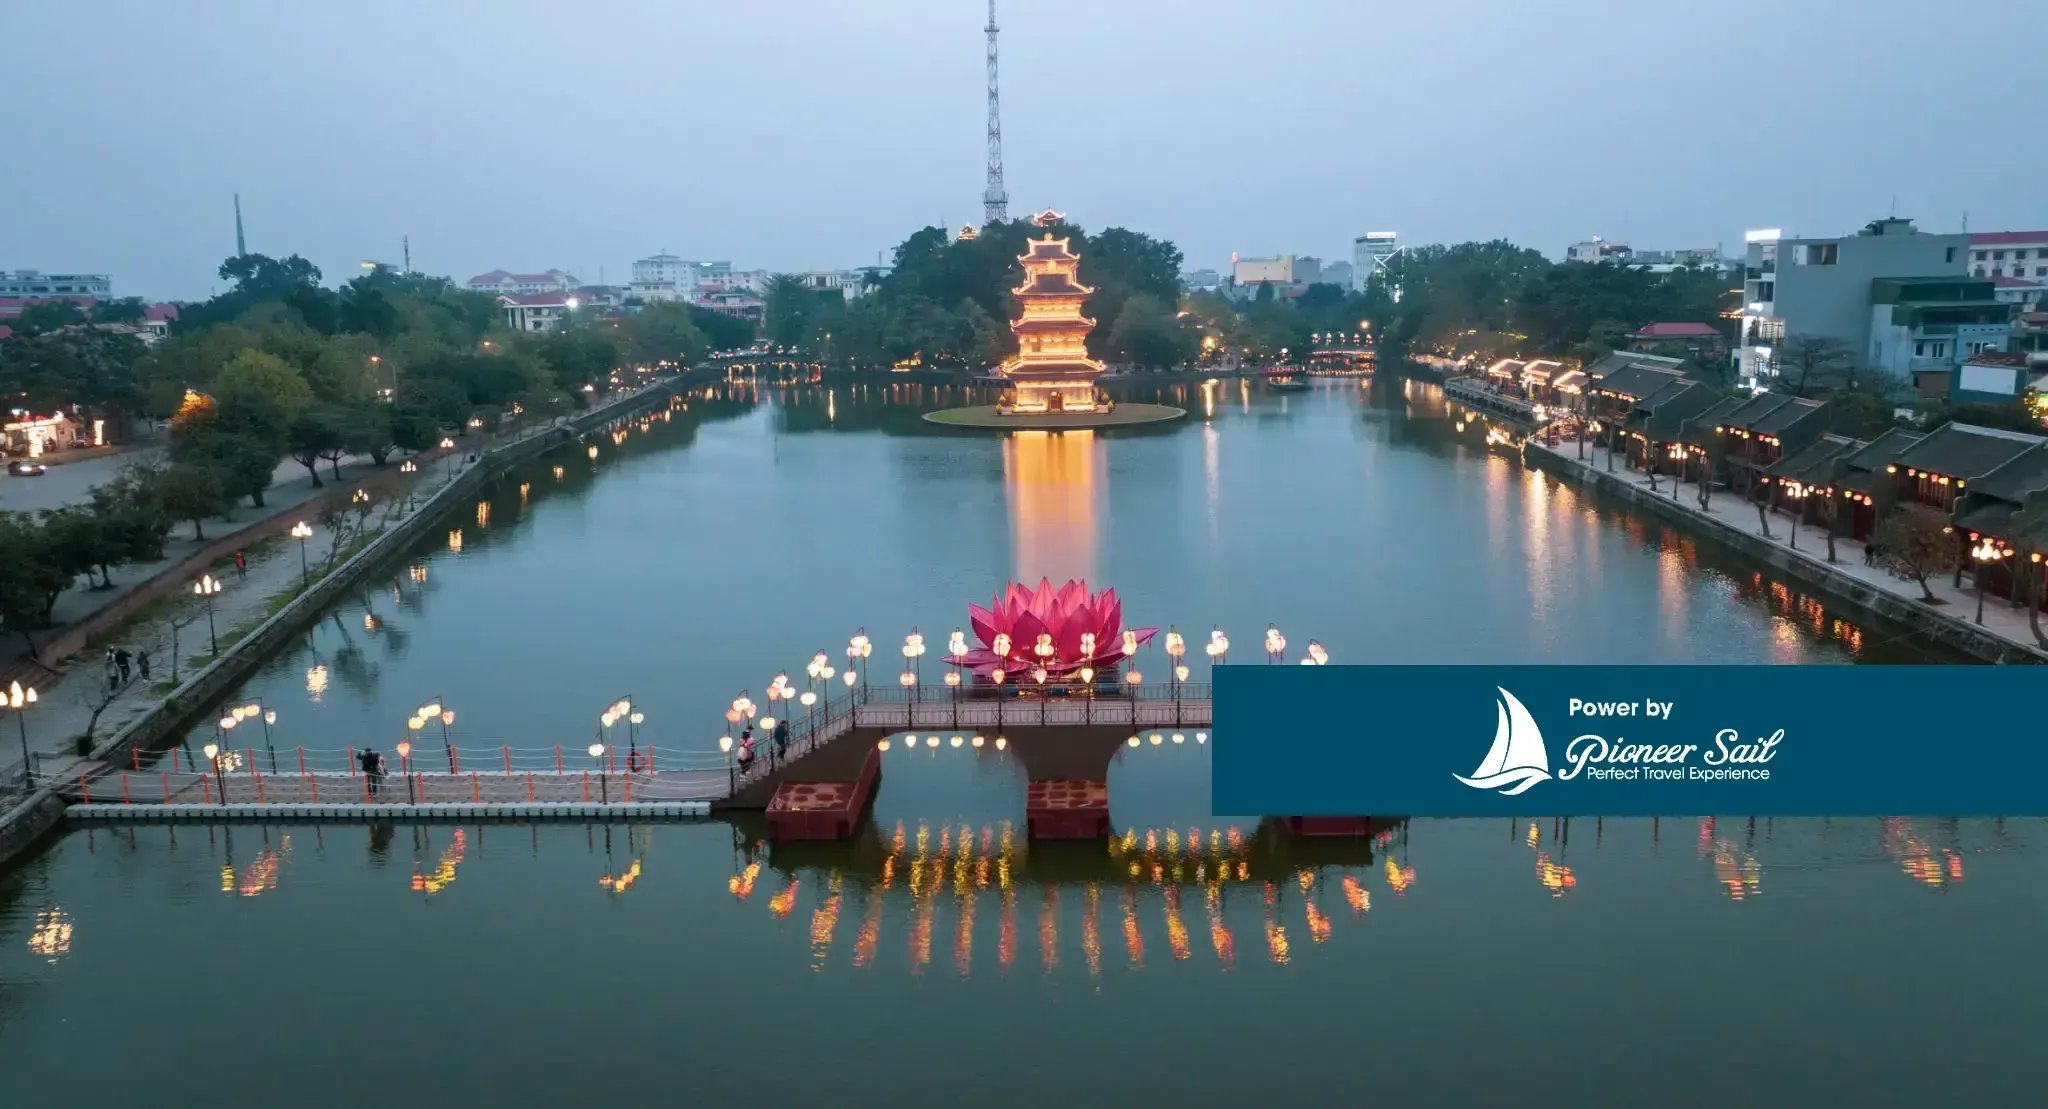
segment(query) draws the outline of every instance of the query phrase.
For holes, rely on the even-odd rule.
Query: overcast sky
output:
[[[416,267],[461,278],[496,267],[626,280],[631,259],[659,250],[777,270],[866,265],[922,224],[979,222],[984,173],[984,3],[976,0],[181,0],[0,0],[0,67],[11,93],[0,189],[0,267],[112,273],[118,295],[203,297],[233,245],[231,194],[241,193],[251,251],[306,255],[336,280],[367,259],[395,261],[409,233]],[[1087,228],[1122,225],[1175,240],[1194,267],[1278,252],[1347,259],[1353,235],[1395,229],[1408,243],[1506,237],[1552,254],[1594,233],[1643,248],[1738,245],[1746,227],[1834,235],[1895,209],[1933,229],[2028,229],[2048,224],[2038,95],[2048,4],[2033,0],[1662,0],[1002,0],[1003,147],[1013,216],[1053,205]],[[1969,24],[1966,48],[1946,32]]]

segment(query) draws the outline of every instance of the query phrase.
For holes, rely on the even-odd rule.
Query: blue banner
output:
[[[1585,815],[2048,815],[2048,734],[2039,698],[2048,690],[2048,670],[2025,666],[1294,666],[1251,664],[1216,668],[1212,811],[1255,815],[1546,816]]]

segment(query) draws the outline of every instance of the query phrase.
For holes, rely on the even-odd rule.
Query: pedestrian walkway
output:
[[[302,585],[301,553],[293,542],[278,538],[248,550],[246,572],[237,574],[231,565],[214,573],[223,588],[212,600],[211,630],[205,601],[189,592],[179,593],[111,633],[98,648],[128,650],[135,662],[127,682],[111,681],[91,657],[75,660],[61,684],[44,691],[20,721],[1,720],[9,733],[0,736],[0,781],[17,779],[23,756],[22,730],[26,729],[28,752],[44,773],[62,775],[75,758],[75,738],[90,730],[96,739],[113,735],[148,710],[181,681],[210,664],[215,641],[223,651],[276,610],[278,600],[296,594]],[[342,562],[359,541],[374,537],[406,509],[406,496],[390,496],[364,513],[359,530],[318,527],[305,543],[304,558],[317,572]],[[438,465],[424,468],[412,489],[418,502],[453,479],[458,470]],[[149,659],[149,677],[142,677],[138,660],[145,651]]]
[[[1829,563],[1827,528],[1795,523],[1790,516],[1774,512],[1768,515],[1769,541],[1785,546],[1790,552],[1913,604],[1928,606],[1919,583],[1901,579],[1867,560],[1866,544],[1840,535],[1834,539],[1836,561]],[[2032,632],[2026,607],[1996,595],[1980,598],[1966,566],[1961,587],[1956,586],[1953,571],[1931,579],[1927,586],[1936,599],[1930,608],[1944,616],[1971,623],[2018,646],[2037,651],[2043,647]],[[1755,502],[1725,490],[1713,490],[1706,510],[1699,507],[1697,483],[1675,481],[1669,474],[1656,477],[1656,495],[1683,510],[1748,535],[1765,536]],[[1648,491],[1651,485],[1648,475],[1628,468],[1625,454],[1617,453],[1610,464],[1606,449],[1588,444],[1584,461],[1579,460],[1576,446],[1568,442],[1552,449],[1532,440],[1528,450],[1546,452],[1572,466],[1594,471]]]

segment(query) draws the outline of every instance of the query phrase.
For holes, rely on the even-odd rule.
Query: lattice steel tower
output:
[[[984,195],[984,223],[994,223],[1007,221],[1007,199],[1002,162],[998,83],[998,27],[995,15],[995,0],[989,0],[988,22],[985,29],[987,46],[987,185]]]

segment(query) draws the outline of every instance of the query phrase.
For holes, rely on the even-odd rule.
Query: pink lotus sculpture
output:
[[[1042,665],[1049,675],[1069,675],[1087,666],[1105,676],[1158,633],[1156,627],[1125,631],[1121,625],[1121,604],[1113,588],[1091,595],[1085,582],[1070,580],[1057,590],[1044,578],[1034,590],[1014,581],[994,597],[990,608],[969,605],[970,624],[980,643],[962,655],[946,656],[949,663],[970,669],[982,679],[1001,669],[1006,683],[1025,678]],[[1049,647],[1049,654],[1040,654],[1040,646]]]

